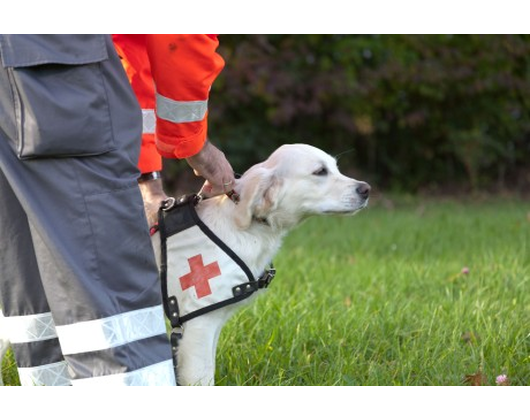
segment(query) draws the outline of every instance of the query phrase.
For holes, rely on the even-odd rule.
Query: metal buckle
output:
[[[268,287],[274,278],[276,274],[276,269],[272,268],[267,271],[267,275],[265,280],[266,286],[264,287]]]
[[[173,208],[176,202],[176,199],[173,197],[169,197],[163,201],[160,208],[164,211],[168,211]]]
[[[270,268],[265,270],[264,274],[258,279],[259,287],[260,288],[267,288],[270,284],[274,278],[276,274],[276,270],[274,267],[270,267]]]
[[[179,341],[183,338],[184,328],[183,326],[177,326],[179,327],[172,328],[170,336],[170,342],[175,359],[175,363],[174,363],[176,366],[176,354],[178,347]]]
[[[224,194],[229,197],[229,199],[237,205],[240,201],[240,195],[234,190],[232,190]]]

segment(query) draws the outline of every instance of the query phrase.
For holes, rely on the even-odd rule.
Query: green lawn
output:
[[[530,385],[530,204],[513,200],[470,202],[400,199],[394,202],[380,200],[353,218],[312,218],[290,234],[275,262],[279,273],[267,293],[235,316],[223,330],[218,351],[217,383],[221,385],[458,385],[472,381],[494,386],[496,376],[506,373],[512,385]],[[7,383],[14,383],[13,359],[5,361],[3,372]]]
[[[315,218],[308,221],[289,236],[275,262],[278,269],[277,277],[266,295],[232,319],[223,332],[218,353],[217,383],[227,385],[456,385],[465,383],[465,375],[477,375],[481,383],[494,385],[496,376],[506,373],[512,385],[530,385],[530,204],[515,201],[473,202],[402,200],[395,203],[377,203],[353,218]],[[470,270],[468,274],[461,273],[464,266]]]

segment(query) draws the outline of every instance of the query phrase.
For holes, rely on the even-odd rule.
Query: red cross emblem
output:
[[[212,291],[209,284],[209,280],[221,275],[221,271],[217,262],[214,262],[204,266],[202,255],[199,254],[188,259],[191,272],[179,278],[181,285],[183,291],[194,286],[199,299],[212,294]]]

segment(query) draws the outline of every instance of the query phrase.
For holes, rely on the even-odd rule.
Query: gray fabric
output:
[[[102,61],[108,58],[106,42],[104,35],[91,35],[81,34],[59,35],[54,34],[42,35],[26,34],[28,35],[18,35],[2,34],[0,37],[0,44],[1,62],[4,67],[19,67],[34,66],[44,64],[61,64],[78,65]]]
[[[5,239],[0,241],[0,289],[5,296],[19,296],[19,290],[31,290],[31,293],[24,293],[23,298],[13,299],[4,299],[0,305],[5,316],[20,316],[45,313],[50,311],[44,292],[34,251],[30,229],[27,218],[4,175],[0,170],[0,191],[2,195],[0,202],[0,237]],[[46,338],[29,343],[21,343],[13,344],[13,349],[18,367],[39,366],[64,360],[58,340]]]
[[[2,306],[3,311],[6,316],[14,316],[49,312],[47,301],[40,298],[44,293],[41,284],[37,261],[34,254],[33,245],[27,218],[4,175],[0,171],[0,189],[2,197],[0,201],[0,249],[0,279],[2,283],[1,289],[3,294],[10,295],[20,288],[27,289],[33,289],[33,293],[24,300],[6,300]],[[38,299],[32,299],[35,295]]]
[[[55,157],[82,156],[96,155],[115,149],[106,85],[105,70],[109,61],[105,45],[98,36],[94,40],[88,39],[88,47],[95,43],[96,51],[90,55],[90,50],[82,50],[86,36],[81,38],[60,36],[40,36],[4,35],[0,40],[2,62],[12,64],[4,67],[8,83],[2,83],[1,95],[11,99],[11,111],[8,135],[15,140],[17,154],[21,159],[37,158],[46,156]],[[93,60],[82,65],[64,65],[69,62],[83,62]],[[19,57],[15,51],[18,46],[22,52]],[[64,51],[64,44],[72,47]],[[56,52],[52,47],[58,43]],[[40,65],[27,65],[28,62]],[[80,57],[82,51],[84,56]]]
[[[0,68],[0,169],[6,180],[0,186],[4,207],[11,210],[0,214],[0,230],[11,233],[27,218],[33,247],[28,246],[28,226],[14,234],[20,238],[20,246],[9,254],[1,248],[2,269],[0,283],[3,306],[12,312],[35,311],[38,305],[49,305],[56,325],[68,325],[114,315],[162,304],[157,270],[137,181],[137,162],[140,145],[142,119],[140,110],[109,37],[105,37],[106,53],[109,58],[96,64],[77,66],[32,66],[30,78],[26,68]],[[75,115],[81,109],[73,87],[79,82],[83,87],[77,93],[82,96],[87,95],[86,86],[97,85],[91,106],[84,109],[87,121],[80,125],[76,121],[71,127],[64,114],[55,115],[56,110],[68,106]],[[77,360],[75,354],[68,357],[74,378],[85,378],[101,374],[101,360],[81,354]],[[129,361],[124,357],[111,366],[117,372],[137,369],[144,363],[142,355],[133,349]],[[170,347],[166,336],[153,340],[152,347],[159,360],[171,359]],[[17,114],[28,115],[28,108],[42,115],[31,122],[37,129],[29,131],[26,119]],[[34,267],[35,257],[38,264],[38,273],[19,273],[21,264],[28,262]],[[27,92],[29,88],[19,88],[21,82],[34,88],[31,95],[3,95],[14,90]],[[13,56],[4,57],[6,41],[2,40],[2,62],[12,64]],[[64,152],[71,142],[81,144],[85,149]],[[30,156],[21,155],[21,150],[31,150]],[[61,77],[66,87],[58,83],[57,74]],[[72,43],[82,43],[81,39],[73,38]],[[76,52],[82,44],[71,47]],[[120,352],[127,354],[127,344]],[[10,196],[3,193],[12,189]],[[109,149],[107,140],[113,144]]]

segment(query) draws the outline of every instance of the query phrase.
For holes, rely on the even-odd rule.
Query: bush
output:
[[[527,164],[530,158],[530,45],[528,36],[430,35],[363,36],[341,35],[223,35],[219,51],[228,63],[212,89],[210,112],[210,136],[227,154],[236,170],[241,171],[265,157],[281,143],[304,142],[315,145],[339,156],[342,169],[369,180],[381,188],[414,191],[426,188],[463,187],[475,189],[492,186],[521,188],[529,179]]]

